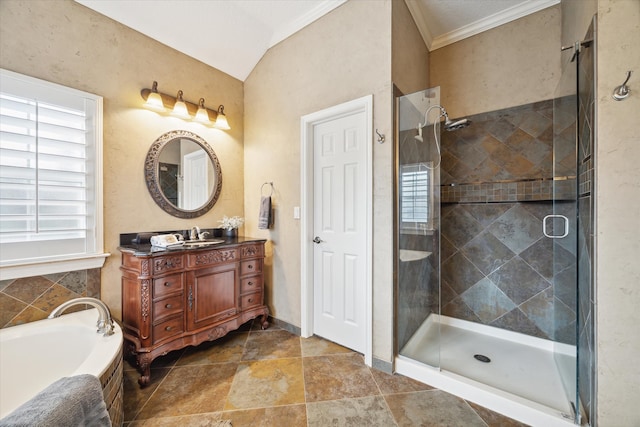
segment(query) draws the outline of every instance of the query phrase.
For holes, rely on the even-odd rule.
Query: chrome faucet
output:
[[[50,319],[57,318],[68,308],[75,305],[85,304],[93,306],[98,310],[99,316],[97,323],[97,332],[102,333],[106,336],[114,335],[114,325],[108,306],[102,301],[98,299],[89,297],[80,297],[64,302],[52,311],[48,317]]]
[[[206,231],[201,232],[198,226],[195,226],[191,228],[190,233],[190,240],[194,241],[195,240],[205,240],[206,236],[210,233]]]
[[[190,235],[190,240],[198,240],[200,232],[200,230],[198,226],[194,226],[191,228]]]

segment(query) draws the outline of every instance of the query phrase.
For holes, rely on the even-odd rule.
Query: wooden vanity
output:
[[[249,320],[261,316],[262,328],[268,328],[268,309],[264,304],[263,282],[264,240],[239,237],[209,247],[189,249],[156,250],[148,245],[124,245],[118,248],[122,254],[122,317],[126,356],[135,357],[141,376],[138,381],[142,387],[150,383],[150,366],[154,359],[171,351],[217,339],[238,328]]]

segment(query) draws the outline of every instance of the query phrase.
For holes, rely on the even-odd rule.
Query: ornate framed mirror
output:
[[[203,138],[191,132],[182,130],[176,130],[161,135],[152,145],[149,150],[145,161],[144,172],[147,187],[154,201],[166,212],[176,217],[183,218],[194,218],[203,215],[213,207],[218,199],[222,188],[222,174],[219,161],[214,151]]]

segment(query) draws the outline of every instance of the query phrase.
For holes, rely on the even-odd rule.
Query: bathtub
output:
[[[96,332],[97,310],[92,309],[66,314],[54,319],[45,319],[0,330],[0,419],[8,414],[52,383],[61,378],[82,374],[92,374],[100,379],[107,406],[114,426],[121,425],[123,417],[122,410],[122,352],[123,338],[121,328],[116,323],[114,335],[106,337]]]

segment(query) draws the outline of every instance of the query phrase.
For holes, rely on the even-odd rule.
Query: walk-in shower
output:
[[[439,87],[397,97],[397,162],[396,361],[397,371],[531,425],[554,426],[589,422],[593,396],[593,295],[591,274],[592,204],[592,129],[593,63],[592,53],[582,52],[577,63],[567,63],[554,99],[474,114],[464,119],[452,120],[440,101]]]

